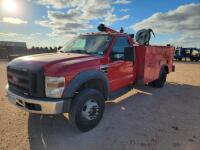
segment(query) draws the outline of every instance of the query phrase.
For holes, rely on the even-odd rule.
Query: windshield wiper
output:
[[[73,50],[69,51],[65,51],[69,53],[74,53],[87,54],[92,54],[90,53],[85,50]]]

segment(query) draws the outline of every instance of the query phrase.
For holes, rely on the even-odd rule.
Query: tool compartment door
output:
[[[164,50],[162,46],[146,46],[145,60],[144,73],[144,83],[147,84],[159,78],[160,70],[161,66],[166,63],[165,54],[166,51]]]
[[[137,82],[143,84],[147,84],[159,78],[160,72],[160,70],[163,65],[167,65],[168,66],[168,70],[169,72],[173,71],[173,63],[174,47],[169,46],[141,46],[141,45],[136,47],[136,52],[137,56],[136,61],[137,79]]]

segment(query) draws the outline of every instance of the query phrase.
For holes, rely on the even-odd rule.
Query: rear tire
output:
[[[178,61],[182,61],[182,58],[178,58]]]
[[[165,69],[162,69],[160,76],[158,79],[152,82],[152,85],[157,88],[162,88],[164,85],[166,81],[167,75],[167,73]]]
[[[105,102],[102,94],[98,91],[94,89],[87,89],[80,91],[78,95],[74,98],[70,109],[69,116],[69,121],[72,127],[82,132],[86,132],[96,127],[102,118],[104,111],[105,106]]]

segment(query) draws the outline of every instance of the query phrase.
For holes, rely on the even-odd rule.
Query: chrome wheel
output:
[[[86,101],[86,102],[83,107],[82,111],[81,115],[82,113],[82,117],[88,120],[92,120],[96,119],[99,114],[99,106],[96,101],[91,99],[91,100]]]

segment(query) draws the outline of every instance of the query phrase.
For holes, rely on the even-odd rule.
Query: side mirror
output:
[[[127,61],[135,61],[136,60],[135,51],[135,47],[125,47],[124,50],[124,60]]]

